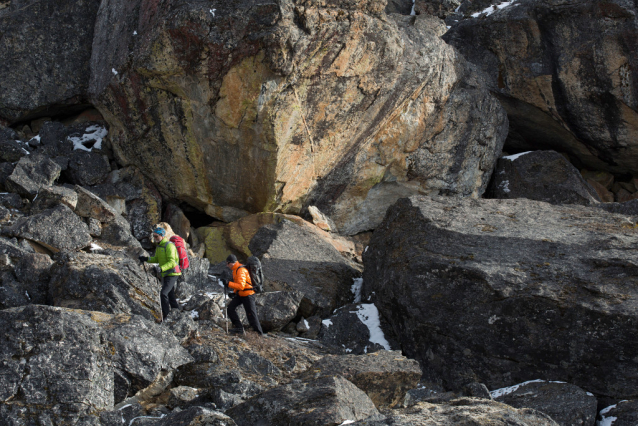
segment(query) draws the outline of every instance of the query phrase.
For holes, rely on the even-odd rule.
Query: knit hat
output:
[[[166,230],[160,227],[156,227],[153,231],[155,233],[159,235],[160,236],[164,237],[166,234]]]
[[[237,257],[235,255],[231,254],[227,257],[226,262],[227,263],[233,263],[237,262]]]

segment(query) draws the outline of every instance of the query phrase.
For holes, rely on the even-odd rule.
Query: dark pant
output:
[[[263,333],[257,314],[255,302],[253,295],[243,297],[237,296],[230,302],[227,309],[230,320],[235,328],[243,328],[242,324],[236,311],[236,309],[239,305],[243,305],[248,321],[252,328],[260,334],[264,334]]]
[[[166,276],[168,277],[163,277],[162,282],[163,283],[161,293],[160,295],[163,318],[165,319],[170,311],[171,307],[174,308],[179,308],[175,293],[176,284],[179,276]]]

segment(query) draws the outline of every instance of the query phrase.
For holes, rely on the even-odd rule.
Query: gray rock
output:
[[[222,389],[215,389],[213,392],[213,400],[216,406],[225,411],[244,402],[244,399],[241,398],[241,396],[228,392]]]
[[[611,213],[616,213],[628,216],[638,216],[638,199],[634,199],[636,200],[632,200],[620,203],[602,203],[597,206],[602,209]]]
[[[0,28],[13,36],[0,40],[0,94],[0,116],[11,122],[22,121],[39,116],[49,116],[63,112],[68,113],[73,106],[84,109],[87,102],[86,96],[90,74],[89,63],[91,54],[94,26],[99,2],[72,1],[59,4],[53,2],[28,0],[23,2],[10,2],[0,13]]]
[[[279,291],[275,292],[268,292],[254,295],[258,317],[263,331],[279,331],[287,324],[296,317],[302,298],[301,293],[294,291]],[[243,308],[238,308],[238,312],[240,319],[245,326],[249,325],[245,312]]]
[[[70,155],[68,167],[66,172],[71,182],[81,186],[89,186],[98,184],[104,181],[111,170],[108,159],[105,155],[95,152],[88,152],[81,150],[76,150]]]
[[[192,319],[190,314],[186,312],[181,312],[175,309],[171,309],[169,316],[165,319],[164,323],[178,340],[182,344],[184,343],[196,334],[198,327],[197,323]]]
[[[167,406],[171,409],[178,407],[182,408],[186,406],[190,405],[199,398],[200,391],[198,389],[185,386],[179,386],[169,390],[169,394]]]
[[[237,426],[233,419],[223,413],[202,407],[192,407],[185,410],[171,414],[158,420],[153,420],[152,426],[226,426]],[[146,424],[137,422],[133,423],[136,426]]]
[[[0,133],[0,161],[5,162],[9,162],[14,163],[19,161],[23,157],[31,153],[25,148],[29,148],[28,145],[16,140],[3,138]]]
[[[385,349],[383,345],[378,342],[371,342],[371,336],[369,327],[364,323],[359,315],[363,315],[368,309],[376,310],[373,304],[350,304],[336,310],[336,313],[323,322],[317,337],[322,342],[330,345],[344,348],[344,351],[357,355],[374,352]]]
[[[577,2],[547,1],[525,1],[478,19],[468,17],[452,27],[443,38],[483,72],[493,93],[497,94],[509,117],[510,133],[505,148],[509,153],[540,149],[551,149],[569,154],[574,160],[594,170],[606,170],[618,174],[634,172],[638,149],[637,139],[638,99],[632,82],[637,78],[634,41],[638,35],[637,4],[630,1],[617,1],[612,3],[613,12],[596,0],[585,0]],[[500,1],[480,0],[467,2],[479,7]]]
[[[171,227],[174,233],[182,237],[187,242],[190,234],[191,226],[190,222],[181,209],[177,206],[173,204],[168,204],[164,210],[164,216],[163,214],[164,221],[168,223]]]
[[[113,406],[113,381],[111,353],[103,340],[102,331],[98,323],[92,320],[90,314],[44,306],[31,305],[26,307],[0,310],[0,327],[3,331],[0,336],[0,423],[5,425],[32,424],[29,419],[38,418],[41,424],[73,424],[100,425],[95,416]]]
[[[476,382],[471,383],[467,384],[463,387],[463,393],[468,396],[479,398],[488,399],[493,399],[486,385]]]
[[[217,362],[199,362],[182,366],[177,370],[175,378],[175,384],[183,386],[188,386],[196,388],[205,388],[210,389],[230,386],[234,383],[240,383],[242,379],[241,373],[237,370],[228,371],[222,368],[221,364]]]
[[[0,254],[5,254],[9,257],[12,262],[17,263],[25,254],[33,252],[33,249],[29,247],[29,249],[18,243],[17,239],[8,239],[0,236]]]
[[[9,230],[9,235],[30,240],[35,242],[45,247],[55,253],[66,250],[77,250],[88,246],[92,240],[87,225],[70,209],[64,205],[60,205],[56,207],[26,218],[19,219]]]
[[[219,361],[219,357],[216,351],[212,347],[194,344],[186,347],[186,348],[195,361],[195,363],[216,363]]]
[[[17,193],[31,200],[33,200],[42,187],[51,186],[60,175],[61,169],[58,164],[39,154],[33,154],[20,158],[12,173],[5,181],[5,187],[7,191]]]
[[[250,251],[261,259],[263,269],[267,282],[267,290],[289,291],[294,290],[303,294],[299,310],[300,314],[307,318],[314,315],[327,316],[337,307],[343,305],[351,300],[350,288],[353,279],[358,273],[348,260],[330,244],[308,230],[288,220],[282,220],[279,224],[262,226],[249,243]]]
[[[338,425],[347,420],[361,420],[379,413],[368,396],[349,381],[340,376],[333,376],[321,378],[307,383],[297,381],[291,384],[270,389],[251,399],[228,410],[227,414],[234,419],[239,426],[247,425],[285,425],[289,426],[306,425]]]
[[[74,126],[69,127],[65,126],[60,122],[54,121],[50,121],[43,124],[39,134],[41,143],[37,150],[41,154],[45,155],[50,158],[61,166],[62,170],[67,170],[69,158],[74,150],[73,144],[68,138],[69,136],[80,133],[87,126],[82,124],[82,127]]]
[[[5,191],[5,183],[7,178],[12,174],[15,167],[15,165],[11,163],[7,162],[0,162],[0,191]]]
[[[421,377],[422,371],[417,361],[403,357],[400,351],[380,351],[375,353],[363,355],[344,355],[338,356],[328,355],[313,364],[301,377],[307,379],[312,377],[317,378],[327,376],[341,375],[366,393],[377,407],[393,407],[403,402],[407,391],[416,387]]]
[[[413,4],[413,0],[388,0],[387,5],[385,10],[387,14],[393,13],[397,13],[405,15],[410,15],[412,8]]]
[[[0,195],[0,205],[8,209],[20,209],[23,207],[23,203],[22,199],[18,194],[12,193],[4,193]]]
[[[31,303],[36,304],[46,304],[48,292],[50,275],[50,269],[53,263],[48,255],[36,253],[26,253],[16,264],[14,272],[18,281],[22,283]]]
[[[414,425],[433,426],[556,426],[559,425],[548,416],[532,409],[516,409],[505,404],[478,398],[462,398],[439,404],[423,402],[409,408],[394,411],[384,419],[372,419],[351,423],[357,426],[410,426]]]
[[[498,390],[492,392],[494,400],[504,403],[516,408],[532,408],[546,414],[561,425],[594,425],[597,414],[597,401],[595,396],[574,385],[569,384],[537,380],[535,381],[527,382],[511,387]]]
[[[78,194],[72,189],[60,186],[41,187],[37,197],[32,204],[31,211],[32,213],[50,209],[62,204],[68,206],[71,210],[75,210],[78,200]]]
[[[31,299],[23,283],[20,283],[10,271],[6,271],[0,274],[0,309],[5,309],[23,306],[31,304]]]
[[[308,331],[302,333],[301,336],[302,338],[311,339],[313,340],[317,338],[321,330],[322,324],[321,317],[317,316],[313,316],[306,320],[309,327]]]
[[[375,291],[378,310],[394,331],[406,356],[418,359],[424,366],[424,380],[442,383],[447,389],[460,389],[470,377],[494,389],[537,376],[551,380],[566,380],[593,393],[620,398],[636,395],[638,383],[628,378],[638,374],[638,364],[619,354],[638,352],[634,331],[638,323],[634,301],[637,296],[635,261],[631,248],[638,244],[634,223],[626,217],[583,206],[558,206],[531,200],[485,200],[414,197],[401,200],[389,210],[383,225],[376,230],[364,257],[364,298]]]
[[[238,363],[239,367],[244,371],[254,374],[258,374],[264,376],[281,376],[281,372],[271,361],[254,352],[244,351],[239,354]]]
[[[139,403],[132,402],[118,409],[111,410],[100,413],[100,420],[101,426],[119,426],[132,424],[131,423],[133,419],[143,416],[145,411]]]
[[[548,202],[552,204],[569,204],[594,205],[599,203],[600,199],[595,191],[583,178],[578,170],[562,155],[554,151],[534,151],[518,156],[503,157],[499,159],[491,182],[486,193],[486,198],[509,199],[524,198]]]
[[[600,422],[598,424],[602,426],[607,424],[615,426],[635,426],[638,422],[638,400],[625,400],[605,408],[599,412]]]
[[[94,218],[86,218],[86,220],[90,235],[93,237],[100,237],[102,234],[102,225],[100,221]]]
[[[76,185],[74,190],[77,194],[77,205],[75,211],[79,216],[87,218],[93,218],[105,223],[113,221],[118,215],[116,211],[106,202],[91,192],[80,186]]]
[[[201,291],[206,292],[216,288],[216,282],[213,282],[208,276],[208,272],[210,265],[209,259],[189,255],[189,267],[183,273],[184,281],[190,284],[195,292]],[[186,297],[190,295],[190,294],[183,296]]]
[[[132,234],[130,225],[126,219],[119,215],[117,215],[113,221],[102,224],[102,232],[100,240],[114,246],[118,246],[127,247],[133,250],[141,251],[143,250],[140,243]]]
[[[57,306],[116,314],[136,314],[152,320],[161,318],[161,309],[159,305],[160,283],[152,274],[141,267],[137,259],[133,260],[122,252],[112,252],[109,254],[62,253],[57,256],[56,263],[51,269],[51,277],[49,291],[52,303]]]
[[[5,207],[1,205],[0,206],[0,223],[2,223],[8,221],[11,217],[11,212]]]

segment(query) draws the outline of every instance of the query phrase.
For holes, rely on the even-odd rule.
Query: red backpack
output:
[[[175,268],[177,273],[183,272],[185,270],[189,267],[189,263],[188,254],[185,245],[184,240],[180,236],[177,235],[170,237],[169,241],[174,244],[177,250],[179,259],[179,265]]]

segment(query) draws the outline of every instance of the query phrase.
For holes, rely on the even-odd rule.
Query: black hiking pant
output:
[[[243,327],[236,310],[239,305],[243,305],[248,320],[250,325],[257,333],[262,334],[263,333],[257,314],[255,302],[253,295],[242,297],[238,295],[232,299],[227,308],[228,316],[232,323],[234,328],[243,328]]]
[[[167,276],[162,278],[162,287],[160,295],[161,304],[163,319],[166,319],[172,307],[173,308],[179,308],[175,293],[176,286],[179,276]]]

